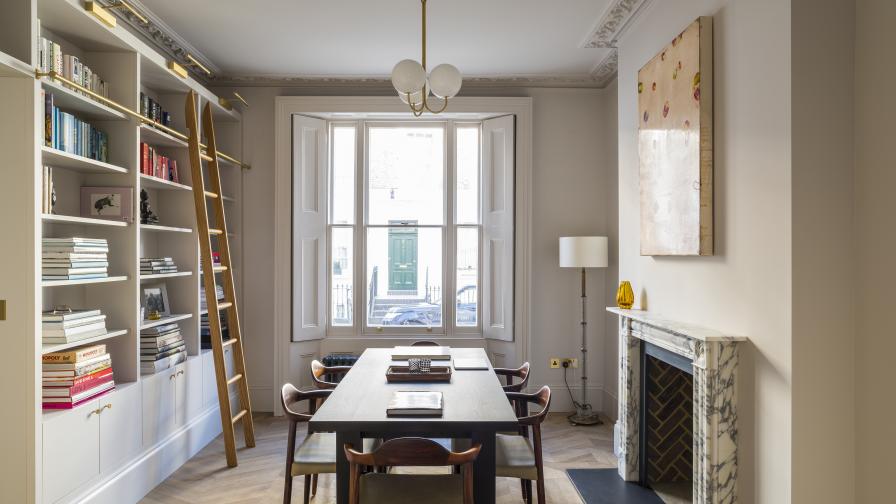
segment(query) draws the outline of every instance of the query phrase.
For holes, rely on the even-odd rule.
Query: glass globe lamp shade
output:
[[[396,64],[392,72],[392,83],[398,93],[403,94],[418,92],[423,89],[426,82],[426,72],[422,65],[414,60],[406,59]]]
[[[433,94],[440,98],[451,98],[457,95],[462,85],[462,77],[459,71],[455,66],[448,64],[441,64],[434,68],[430,74],[429,81],[431,88]]]

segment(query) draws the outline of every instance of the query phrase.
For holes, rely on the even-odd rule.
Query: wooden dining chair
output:
[[[312,378],[316,388],[321,389],[335,389],[338,384],[337,382],[329,381],[325,380],[329,376],[344,376],[351,368],[351,366],[327,366],[316,359],[312,361],[310,366]]]
[[[504,377],[506,381],[506,385],[501,385],[505,392],[520,392],[525,388],[528,383],[530,367],[530,362],[524,362],[520,367],[515,369],[499,368],[494,368],[494,372],[500,377]],[[518,378],[520,380],[514,383],[514,378]]]
[[[532,480],[536,481],[538,504],[546,503],[545,496],[541,425],[549,412],[551,397],[551,389],[544,385],[538,392],[531,394],[519,392],[507,392],[508,399],[520,405],[514,410],[524,412],[518,419],[521,429],[521,435],[497,434],[496,439],[496,477],[520,478],[523,497],[527,504],[532,503]],[[537,403],[541,409],[536,413],[528,414],[528,403]]]
[[[421,341],[416,341],[411,344],[411,346],[442,346],[438,343],[433,341],[425,340],[419,340]]]
[[[281,388],[281,403],[289,424],[286,458],[285,482],[283,504],[291,503],[293,476],[304,476],[304,504],[308,504],[310,497],[316,494],[317,484],[317,474],[336,473],[336,454],[337,446],[335,433],[316,432],[308,431],[297,448],[297,428],[299,423],[306,423],[311,419],[317,408],[318,401],[326,398],[333,391],[329,390],[300,391],[288,383]],[[364,447],[367,452],[375,448],[375,440],[364,439]],[[308,413],[300,413],[296,407],[303,401],[308,401]]]
[[[467,450],[459,453],[448,450],[434,441],[423,438],[395,438],[387,441],[372,452],[360,453],[354,450],[350,444],[343,446],[350,465],[349,504],[376,504],[380,503],[397,504],[444,504],[473,504],[473,464],[482,446],[478,444]],[[362,474],[362,468],[371,466],[378,467],[425,466],[461,466],[460,474],[391,474],[382,472]]]

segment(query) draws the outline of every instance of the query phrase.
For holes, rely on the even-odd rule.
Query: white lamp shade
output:
[[[587,268],[603,268],[608,266],[608,241],[607,237],[595,236],[577,236],[573,237],[559,237],[559,266],[564,267]]]
[[[398,93],[401,94],[413,93],[422,90],[426,83],[426,72],[422,65],[414,60],[406,59],[396,64],[392,72],[392,83]]]
[[[458,69],[452,65],[448,64],[441,64],[434,68],[430,75],[429,81],[433,94],[440,98],[451,98],[457,95],[462,85],[462,77]]]

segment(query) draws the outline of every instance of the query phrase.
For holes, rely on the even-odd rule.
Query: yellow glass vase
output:
[[[631,309],[634,303],[634,295],[632,287],[629,281],[622,281],[618,288],[616,297],[617,307],[624,309]]]

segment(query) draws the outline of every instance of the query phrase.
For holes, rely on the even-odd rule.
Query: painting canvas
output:
[[[133,189],[129,187],[81,187],[81,216],[99,219],[116,220],[131,222],[133,214]]]
[[[638,144],[640,167],[640,229],[641,255],[713,255],[713,245],[712,58],[712,17],[701,17],[679,34],[638,72],[639,133]]]

